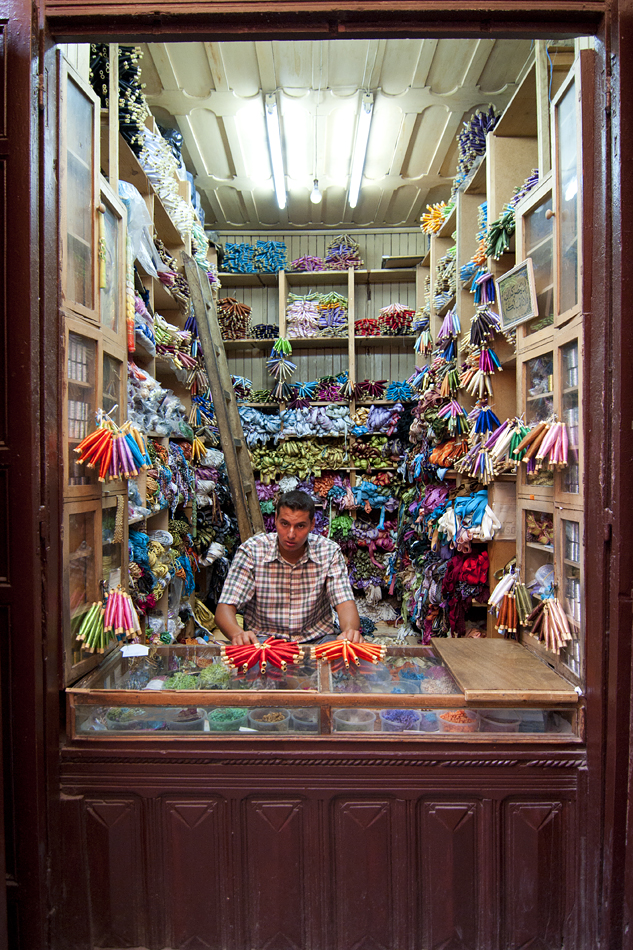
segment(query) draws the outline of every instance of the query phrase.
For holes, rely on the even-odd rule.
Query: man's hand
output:
[[[231,645],[238,646],[242,646],[250,644],[259,644],[259,641],[255,633],[251,631],[244,631],[231,637]]]
[[[339,640],[344,640],[346,639],[354,643],[360,643],[364,641],[364,639],[359,629],[344,629],[341,633],[337,638]]]

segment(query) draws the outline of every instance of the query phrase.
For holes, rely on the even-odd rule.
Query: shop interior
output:
[[[59,46],[59,228],[64,346],[64,671],[68,737],[75,742],[233,740],[355,738],[534,742],[582,742],[584,660],[582,381],[584,290],[582,236],[590,197],[581,189],[590,133],[585,113],[593,80],[590,40],[391,39]],[[341,544],[366,638],[361,649],[274,644],[238,654],[215,627],[214,612],[235,547],[253,532],[274,530],[275,496],[295,486],[317,500],[315,530]]]

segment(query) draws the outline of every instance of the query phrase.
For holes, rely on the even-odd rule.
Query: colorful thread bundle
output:
[[[421,215],[421,228],[425,234],[433,234],[438,232],[442,226],[446,217],[450,212],[452,206],[448,205],[443,201],[432,205],[427,205],[427,210]]]
[[[394,303],[381,309],[379,313],[378,321],[382,334],[394,336],[399,335],[406,335],[411,333],[412,323],[415,312],[399,303]]]
[[[247,339],[251,310],[250,306],[231,297],[219,299],[217,306],[217,317],[223,339],[229,340]]]
[[[99,481],[104,482],[108,479],[130,478],[151,465],[144,437],[140,431],[126,422],[121,428],[103,415],[96,430],[80,442],[74,450],[79,456],[79,463],[86,462],[89,469],[99,467]]]
[[[360,246],[349,234],[343,234],[334,238],[327,247],[325,261],[326,269],[335,270],[359,269],[364,265],[360,253]]]

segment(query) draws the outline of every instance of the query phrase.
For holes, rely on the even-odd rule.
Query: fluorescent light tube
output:
[[[279,120],[276,97],[274,93],[265,95],[265,115],[274,186],[279,209],[284,209],[286,205],[286,197],[285,178]]]
[[[350,208],[355,208],[358,200],[361,184],[373,111],[374,97],[372,93],[363,93],[361,100],[361,108],[358,120],[354,148],[352,156],[348,201]]]

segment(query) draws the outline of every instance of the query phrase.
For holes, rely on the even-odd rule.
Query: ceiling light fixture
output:
[[[362,94],[361,103],[361,109],[358,119],[354,148],[352,156],[348,201],[350,208],[356,208],[359,195],[366,155],[373,110],[374,98],[372,93],[367,92]]]
[[[314,179],[313,189],[310,195],[310,201],[315,205],[320,203],[322,199],[322,194],[319,188],[318,179]]]
[[[284,209],[286,205],[285,175],[283,161],[280,125],[276,97],[275,93],[270,93],[265,95],[265,112],[267,133],[275,192],[279,209]]]

